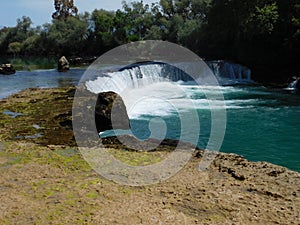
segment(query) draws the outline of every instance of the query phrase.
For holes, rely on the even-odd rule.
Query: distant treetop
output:
[[[52,15],[53,20],[54,19],[65,20],[67,17],[72,16],[76,16],[78,12],[78,8],[74,5],[74,1],[72,0],[54,0],[54,3],[55,11]]]

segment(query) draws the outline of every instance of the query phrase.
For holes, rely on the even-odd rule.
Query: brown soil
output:
[[[30,89],[15,95],[0,102],[0,224],[156,224],[259,224],[300,224],[300,174],[282,167],[263,162],[252,163],[237,155],[220,153],[206,171],[199,171],[198,166],[204,153],[199,150],[195,151],[194,157],[180,172],[168,180],[151,186],[133,187],[116,184],[101,177],[91,169],[89,165],[83,160],[76,147],[70,127],[70,112],[72,104],[72,89]],[[136,163],[136,158],[143,158],[143,152],[134,152],[126,151],[119,154],[121,146],[113,140],[110,146],[114,148],[112,154],[125,162],[132,160]],[[154,162],[168,154],[168,146],[163,144],[156,152],[152,152],[146,160]],[[24,114],[15,118],[1,113],[5,110]],[[42,137],[33,139],[28,137],[42,132]],[[39,129],[32,127],[39,124]],[[137,162],[143,165],[143,161]]]

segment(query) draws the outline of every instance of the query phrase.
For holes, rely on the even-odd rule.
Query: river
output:
[[[192,134],[187,130],[182,134],[182,125],[180,122],[181,115],[188,115],[191,109],[187,102],[191,101],[193,104],[193,110],[196,110],[199,117],[200,130],[199,137],[197,144],[199,148],[206,148],[210,135],[212,118],[211,109],[217,109],[224,104],[226,113],[226,127],[224,140],[219,151],[239,154],[252,161],[267,161],[275,164],[284,166],[293,170],[300,171],[300,98],[299,94],[282,90],[271,90],[261,86],[229,86],[217,87],[204,85],[200,86],[191,82],[182,82],[178,81],[170,82],[163,82],[153,83],[141,88],[136,88],[131,92],[133,96],[138,96],[146,92],[155,97],[140,102],[128,110],[131,122],[132,132],[139,138],[144,139],[150,136],[149,123],[154,118],[158,118],[165,121],[167,138],[177,139],[181,138],[187,142]],[[4,98],[23,89],[37,87],[43,88],[54,87],[64,87],[77,84],[86,69],[73,69],[66,73],[59,73],[55,70],[46,70],[20,71],[13,75],[8,76],[0,75],[0,99]],[[216,101],[211,102],[206,99],[207,92],[214,92],[216,88],[221,91],[224,97],[224,103]],[[176,103],[176,107],[164,100],[160,102],[156,100],[159,96],[162,99],[172,99],[172,103]],[[191,131],[195,125],[195,120],[188,121]],[[179,87],[180,93],[176,91]]]

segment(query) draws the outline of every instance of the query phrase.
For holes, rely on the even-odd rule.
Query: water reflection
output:
[[[15,74],[7,76],[8,75],[0,75],[0,99],[7,97],[12,94],[18,92],[27,88],[45,88],[62,87],[66,87],[72,85],[77,85],[81,77],[85,70],[86,69],[72,69],[65,73],[59,73],[54,69],[49,70],[45,70],[25,71],[19,71]]]

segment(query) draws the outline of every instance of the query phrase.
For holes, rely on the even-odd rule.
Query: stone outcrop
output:
[[[0,74],[8,75],[13,74],[16,72],[16,71],[13,66],[14,65],[8,64],[2,64],[0,67]]]
[[[99,94],[97,100],[95,108],[95,120],[97,131],[98,133],[106,130],[117,129],[123,129],[125,130],[130,129],[129,118],[127,112],[126,107],[121,97],[117,94],[113,92],[105,92]]]
[[[59,59],[58,64],[58,68],[57,68],[59,72],[65,72],[69,70],[70,69],[70,65],[69,62],[65,56],[63,56]]]
[[[74,57],[76,58],[71,58],[69,61],[71,65],[79,66],[84,65],[88,65],[94,62],[97,58],[98,57],[90,57],[86,58],[80,57]]]

